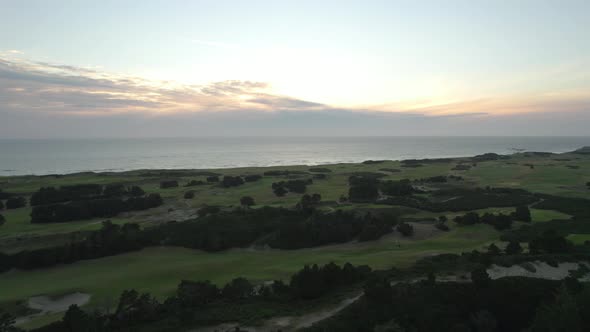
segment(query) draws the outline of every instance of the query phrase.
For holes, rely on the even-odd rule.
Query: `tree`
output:
[[[555,230],[546,230],[541,236],[537,236],[529,242],[529,251],[534,254],[541,253],[561,253],[569,251],[571,247],[571,243],[563,236],[559,235]]]
[[[0,332],[16,332],[21,330],[19,329],[14,327],[14,325],[16,321],[14,317],[11,314],[0,311]]]
[[[128,189],[128,191],[130,196],[136,197],[145,195],[145,191],[142,188],[138,186],[133,186]]]
[[[206,181],[210,183],[219,182],[219,176],[210,176],[206,178]]]
[[[497,247],[495,243],[493,243],[489,245],[488,249],[488,253],[491,255],[496,256],[500,254],[501,252],[501,250]]]
[[[285,195],[288,191],[282,186],[273,186],[273,191],[276,196],[281,197]]]
[[[557,292],[554,302],[552,303],[539,306],[532,325],[531,331],[536,332],[558,332],[562,331],[575,332],[583,331],[583,326],[578,307],[574,298],[570,293],[565,285],[561,285]]]
[[[399,224],[398,224],[396,228],[396,230],[406,237],[411,236],[414,234],[414,230],[413,226],[407,223],[403,222]]]
[[[497,321],[493,314],[486,310],[481,310],[472,315],[470,319],[471,324],[474,328],[473,331],[478,332],[493,332],[497,331]]]
[[[473,283],[476,287],[484,287],[488,285],[490,283],[491,279],[488,274],[485,268],[486,267],[481,267],[474,269],[471,273],[471,279]]]
[[[391,320],[385,323],[375,326],[374,331],[375,332],[403,332],[406,330],[400,326],[394,319]]]
[[[445,223],[449,220],[448,219],[446,215],[442,215],[438,217],[438,221],[441,223]]]
[[[519,242],[517,241],[510,241],[506,247],[505,250],[506,254],[510,255],[514,255],[522,253],[523,250]]]
[[[348,196],[350,201],[355,202],[373,202],[378,198],[379,194],[377,185],[374,183],[361,183],[350,186]]]
[[[186,307],[192,307],[205,305],[217,299],[220,294],[220,290],[213,284],[209,281],[192,281],[182,280],[177,289],[177,296],[182,305]]]
[[[221,182],[221,185],[226,188],[238,186],[244,184],[244,180],[239,176],[224,176]]]
[[[244,278],[236,278],[229,283],[225,285],[222,291],[222,296],[227,299],[235,300],[248,298],[254,294],[254,288],[252,284],[248,280]]]
[[[250,207],[254,205],[255,205],[255,201],[252,197],[248,196],[242,196],[240,200],[240,204],[245,207]]]
[[[126,196],[128,192],[127,191],[127,190],[123,184],[109,184],[104,187],[103,191],[103,195],[109,197],[115,197]]]
[[[471,225],[476,224],[480,222],[480,218],[478,214],[474,212],[469,212],[462,216],[456,216],[453,221],[460,225]]]
[[[296,207],[301,210],[308,211],[312,210],[316,205],[320,203],[321,199],[321,195],[316,193],[312,195],[306,194],[301,197],[300,201],[297,205]]]
[[[90,331],[90,321],[88,315],[75,304],[70,306],[64,315],[62,320],[67,330],[71,332],[85,332]]]
[[[2,200],[0,200],[0,210],[3,210],[5,208],[4,204]]]
[[[6,221],[4,216],[0,214],[0,225],[3,225]]]
[[[178,181],[174,180],[166,180],[160,182],[160,188],[163,189],[178,187],[179,186]]]
[[[527,222],[531,222],[531,214],[528,206],[526,205],[520,205],[518,206],[517,206],[515,211],[513,214],[514,219],[521,221]]]
[[[504,230],[510,228],[512,224],[512,220],[511,216],[500,213],[501,214],[496,215],[492,224],[492,226],[497,230]]]
[[[27,203],[26,199],[23,197],[17,196],[19,197],[13,197],[9,198],[6,202],[6,208],[9,209],[15,209],[23,207],[25,207]]]
[[[381,190],[384,194],[394,196],[405,196],[410,195],[415,191],[409,179],[403,179],[398,181],[389,181],[381,182],[380,187]]]

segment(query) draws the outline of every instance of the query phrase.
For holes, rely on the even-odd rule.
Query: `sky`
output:
[[[457,135],[590,135],[590,1],[499,0],[397,1],[303,1],[225,1],[148,1],[62,1],[0,0],[0,138],[233,136],[238,135],[334,136]]]

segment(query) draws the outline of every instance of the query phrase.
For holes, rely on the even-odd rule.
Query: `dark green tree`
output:
[[[528,206],[526,205],[521,205],[517,206],[515,211],[513,215],[514,219],[525,222],[531,222],[532,218],[531,219],[531,214]]]
[[[506,247],[505,250],[506,254],[510,255],[514,255],[522,253],[523,250],[519,242],[517,241],[510,241]]]
[[[240,198],[240,204],[245,207],[250,207],[254,205],[255,205],[255,199],[250,196],[244,196]]]
[[[538,307],[531,329],[534,332],[580,332],[584,330],[578,307],[574,297],[570,293],[565,285],[562,285],[558,290],[553,303],[542,305]]]
[[[471,272],[471,279],[474,285],[479,288],[486,287],[491,281],[491,279],[488,274],[485,268],[486,267],[478,267]]]

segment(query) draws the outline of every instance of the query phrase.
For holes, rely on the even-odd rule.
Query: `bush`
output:
[[[410,195],[415,191],[409,179],[405,179],[397,181],[389,181],[381,182],[379,187],[384,194],[394,196],[405,196]]]
[[[6,208],[9,209],[15,209],[19,208],[24,207],[27,205],[27,202],[25,198],[20,196],[16,197],[13,197],[9,198],[6,202]]]
[[[396,228],[396,230],[406,237],[412,236],[414,234],[414,230],[413,226],[407,223],[403,222],[399,224],[398,224]]]
[[[226,188],[238,186],[244,184],[244,180],[239,176],[224,176],[221,182],[221,185]]]
[[[0,200],[0,210],[2,210],[6,207],[5,206],[2,200]]]
[[[434,226],[438,229],[442,231],[446,231],[445,232],[450,230],[450,228],[444,223],[438,223]]]
[[[126,187],[122,184],[109,184],[104,187],[103,191],[103,195],[107,197],[119,197],[127,195],[127,191]]]
[[[190,191],[185,192],[184,197],[184,199],[193,199],[195,196],[195,191],[193,190],[188,190]]]
[[[31,223],[49,223],[64,222],[89,219],[94,218],[113,217],[122,212],[131,211],[143,210],[159,206],[163,204],[163,200],[159,194],[151,194],[141,197],[132,197],[126,200],[115,198],[75,201],[63,204],[38,205],[33,207],[31,214]]]
[[[188,187],[201,185],[205,185],[205,182],[198,180],[192,180],[186,184],[185,183],[185,187]]]
[[[514,219],[525,222],[531,222],[531,214],[529,209],[528,206],[524,205],[520,205],[516,207],[516,211],[512,215]]]
[[[177,187],[179,186],[178,181],[174,180],[168,180],[164,181],[161,181],[160,183],[160,187],[161,189],[165,189]]]
[[[305,193],[306,189],[306,186],[314,182],[310,179],[306,180],[298,179],[299,180],[294,180],[282,181],[274,183],[272,185],[273,192],[278,196],[285,196],[283,195],[289,192],[300,193]]]
[[[476,224],[480,222],[480,219],[478,214],[474,212],[470,212],[462,216],[456,216],[453,221],[458,224],[461,225],[471,225]]]
[[[510,241],[507,246],[506,245],[505,251],[507,255],[516,255],[522,253],[523,250],[519,242],[517,241]]]
[[[328,168],[318,167],[312,167],[314,168],[309,168],[310,173],[311,172],[322,173],[331,173],[332,171],[332,170]]]
[[[133,197],[145,196],[145,192],[141,187],[137,186],[131,186],[128,190],[129,195]]]
[[[220,208],[216,206],[212,206],[206,205],[202,207],[197,211],[199,217],[203,217],[211,214],[215,214],[220,212]]]
[[[208,176],[206,179],[207,182],[212,183],[219,182],[219,176]]]
[[[240,203],[242,206],[249,207],[255,205],[255,201],[252,197],[248,196],[244,196],[240,198]]]
[[[4,224],[6,221],[5,217],[4,216],[0,214],[0,226]]]
[[[261,175],[247,175],[243,177],[246,182],[254,182],[259,180],[263,178],[262,177]]]

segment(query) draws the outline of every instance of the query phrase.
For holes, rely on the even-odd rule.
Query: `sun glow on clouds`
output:
[[[360,55],[343,55],[317,56],[313,50],[296,50],[285,48],[274,48],[269,50],[247,53],[240,61],[230,64],[220,76],[254,77],[254,80],[225,80],[200,84],[183,83],[183,77],[177,80],[149,79],[137,76],[110,73],[95,67],[79,67],[27,60],[22,53],[13,51],[0,52],[0,105],[6,109],[27,112],[38,110],[63,114],[82,115],[108,115],[126,113],[142,113],[154,115],[181,113],[235,111],[314,111],[388,112],[428,116],[447,116],[458,115],[487,116],[548,111],[577,111],[590,108],[590,92],[582,88],[544,93],[513,95],[493,94],[489,96],[472,95],[468,98],[462,97],[469,94],[460,84],[438,77],[406,79],[400,76],[384,82],[374,75],[375,66],[382,66],[381,59]],[[381,103],[366,103],[359,100],[385,100]],[[187,70],[187,75],[193,75],[192,71]],[[355,66],[359,62],[367,65]]]

